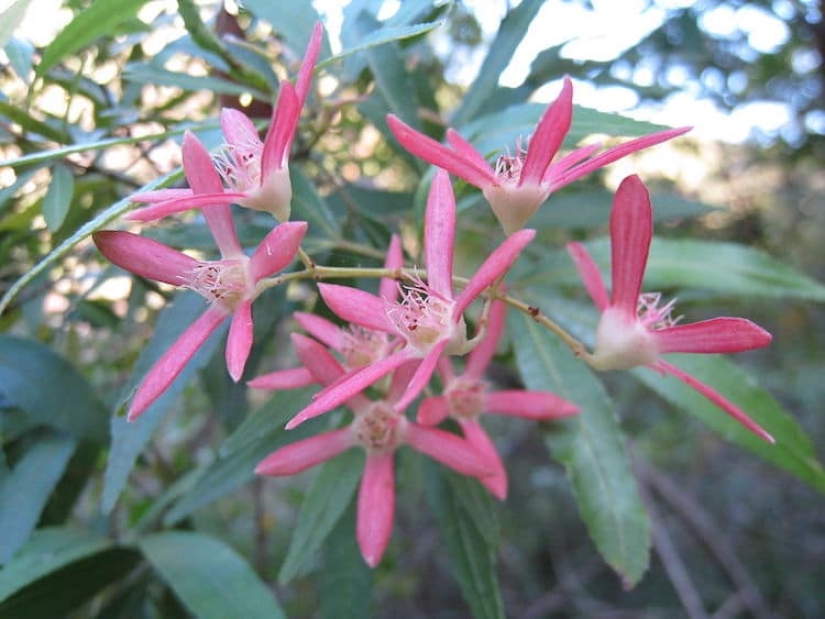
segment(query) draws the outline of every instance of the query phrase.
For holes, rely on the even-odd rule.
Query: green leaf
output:
[[[115,547],[111,541],[82,532],[61,528],[50,528],[36,531],[23,549],[0,573],[0,619],[62,617],[105,588],[125,576],[137,566],[141,555],[132,549]]]
[[[327,538],[351,502],[362,474],[364,461],[363,452],[359,450],[350,450],[324,465],[316,476],[303,501],[291,543],[278,577],[280,583],[287,584],[295,577],[306,571],[315,558],[315,554]],[[350,539],[354,536],[353,530],[349,530]]]
[[[0,114],[6,118],[20,125],[26,132],[38,135],[54,141],[62,143],[66,141],[68,137],[62,130],[54,127],[48,123],[37,119],[31,116],[23,107],[11,104],[6,101],[0,100]],[[7,164],[4,161],[0,166]]]
[[[63,29],[58,34],[43,52],[41,61],[37,67],[36,71],[39,76],[43,75],[52,67],[67,57],[93,42],[100,37],[111,37],[118,34],[118,27],[130,21],[135,18],[140,8],[145,4],[147,0],[121,0],[115,3],[108,0],[96,0],[89,7],[77,14],[73,20]]]
[[[0,496],[7,498],[0,505],[0,530],[3,534],[0,538],[0,564],[5,564],[26,541],[34,529],[51,494],[64,472],[68,462],[77,445],[75,438],[48,432],[39,437],[30,445],[10,473],[0,479]]]
[[[319,19],[318,13],[310,0],[293,0],[289,2],[273,2],[269,0],[245,0],[242,6],[256,16],[272,25],[275,31],[286,39],[297,53],[303,54],[308,44],[314,25]],[[328,55],[328,47],[324,44],[326,49],[322,49],[322,55]]]
[[[270,590],[260,579],[248,563],[229,546],[214,537],[195,532],[172,531],[160,533],[143,538],[139,544],[147,558],[181,601],[200,619],[252,618],[257,617],[271,619],[286,618]]]
[[[127,211],[132,205],[131,199],[127,197],[113,205],[86,223],[68,237],[58,246],[13,284],[0,299],[0,314],[2,314],[16,295],[28,284],[67,254],[78,244],[94,232],[101,229]],[[182,170],[177,170],[153,181],[142,188],[142,192],[160,187],[172,182],[182,176]],[[57,149],[65,151],[69,149]]]
[[[261,460],[274,450],[288,443],[305,438],[317,432],[324,420],[308,421],[292,431],[284,430],[284,424],[309,402],[308,390],[298,390],[285,393],[281,392],[272,397],[266,405],[246,419],[226,442],[221,456],[209,465],[190,491],[185,494],[166,515],[164,523],[170,526],[193,512],[243,485],[254,478],[254,469]]]
[[[345,512],[330,533],[323,547],[320,575],[320,598],[322,619],[338,619],[344,617],[369,617],[373,583],[373,571],[367,566],[362,557],[355,537],[356,519],[356,512],[354,500],[344,505]]]
[[[777,298],[825,301],[825,286],[759,250],[738,244],[707,241],[653,238],[643,290],[651,291],[676,289],[680,295],[691,289],[707,291],[717,298]],[[581,281],[566,250],[547,253],[541,264],[541,270],[524,278],[531,286],[548,285],[580,285]],[[585,243],[589,252],[598,265],[609,287],[610,244],[607,237]]]
[[[386,101],[389,107],[390,111],[415,128],[420,128],[421,124],[418,117],[418,104],[414,86],[404,65],[404,58],[396,45],[388,45],[380,49],[369,49],[365,52],[368,65],[373,75],[377,89]]]
[[[57,231],[62,225],[70,208],[74,190],[74,177],[72,173],[66,166],[57,164],[52,170],[52,179],[42,205],[42,210],[47,226],[52,232]]]
[[[648,566],[650,541],[649,522],[635,482],[619,425],[612,404],[601,383],[585,365],[573,356],[569,349],[547,330],[524,314],[511,312],[508,323],[519,369],[527,387],[536,390],[550,390],[581,407],[580,415],[554,422],[546,434],[546,441],[554,458],[564,465],[591,536],[607,563],[620,574],[628,586],[638,583]]]
[[[825,492],[825,471],[817,458],[816,451],[804,431],[793,418],[769,393],[757,386],[745,372],[724,356],[710,355],[668,355],[667,360],[716,389],[745,412],[776,439],[776,444],[771,445],[755,436],[696,391],[677,379],[663,376],[647,368],[635,368],[632,373],[642,382],[675,406],[697,417],[724,438],[748,450],[822,492]]]
[[[324,200],[318,193],[314,186],[297,166],[290,166],[290,177],[293,191],[291,219],[308,221],[311,236],[316,231],[326,237],[336,237],[339,233],[339,224]]]
[[[499,533],[494,502],[490,495],[477,480],[461,476],[427,462],[428,470],[427,496],[445,542],[453,573],[458,581],[464,597],[475,619],[503,619],[505,615],[495,568]]]
[[[113,546],[111,541],[103,537],[73,528],[51,527],[34,531],[24,547],[0,572],[0,601],[5,601],[16,592],[46,575],[83,558],[100,552]]]
[[[87,381],[64,359],[42,344],[9,335],[0,334],[0,392],[16,406],[26,411],[28,415],[39,423],[64,431],[77,438],[84,439],[100,444],[106,442],[105,421],[108,413],[95,396]]]
[[[156,86],[171,86],[193,92],[203,90],[217,94],[238,95],[251,94],[254,98],[266,101],[270,99],[270,95],[259,91],[247,85],[237,83],[229,80],[211,76],[198,76],[172,71],[150,64],[129,64],[123,74],[124,80],[142,84],[150,84]]]
[[[11,39],[14,32],[22,22],[28,9],[33,0],[16,0],[0,14],[0,49],[5,48],[7,44]]]
[[[463,98],[462,103],[453,118],[453,125],[458,127],[462,126],[475,117],[491,94],[498,89],[499,78],[511,61],[516,50],[522,41],[528,28],[545,0],[524,0],[521,4],[506,15],[482,65],[476,78]]]
[[[125,416],[111,416],[112,443],[104,477],[104,486],[101,501],[101,508],[104,513],[110,512],[124,487],[138,456],[142,452],[164,415],[196,373],[209,359],[219,346],[226,327],[217,330],[201,347],[166,391],[134,422],[127,422]],[[179,295],[173,304],[162,311],[156,324],[154,333],[135,365],[132,378],[123,392],[127,395],[131,393],[153,365],[178,337],[206,308],[204,299],[195,293],[185,293]]]
[[[403,40],[423,35],[441,26],[442,22],[436,21],[412,25],[398,26],[386,26],[358,37],[358,43],[323,61],[318,63],[317,68],[323,68],[345,58],[376,47]]]
[[[4,48],[9,59],[9,63],[19,78],[27,82],[33,66],[33,58],[35,50],[34,46],[28,41],[23,39],[12,38]],[[3,23],[3,17],[0,17],[0,23]]]

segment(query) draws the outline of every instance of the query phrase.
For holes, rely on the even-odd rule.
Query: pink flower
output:
[[[572,81],[565,77],[560,95],[546,110],[529,141],[529,148],[525,149],[518,145],[516,155],[501,155],[494,170],[480,153],[465,139],[452,129],[448,129],[446,136],[448,147],[413,129],[393,115],[388,115],[387,122],[399,142],[410,152],[431,164],[445,169],[474,186],[480,188],[506,233],[510,234],[521,229],[553,192],[594,171],[633,153],[668,140],[689,131],[689,127],[661,131],[622,144],[591,157],[599,148],[599,144],[588,145],[577,149],[551,164],[570,128],[572,116]]]
[[[391,353],[395,344],[387,333],[364,328],[358,325],[352,325],[341,327],[320,316],[302,312],[295,312],[294,317],[301,327],[311,335],[341,355],[346,372],[354,371],[380,361]],[[248,382],[249,387],[273,390],[300,388],[314,383],[311,373],[303,367],[272,372],[258,377]],[[403,266],[403,257],[400,239],[397,235],[392,235],[384,265],[384,269],[397,269]],[[379,294],[383,299],[392,300],[396,299],[398,288],[396,281],[390,278],[381,278]]]
[[[373,331],[386,333],[398,341],[398,349],[379,361],[349,374],[334,385],[318,394],[311,404],[289,422],[286,428],[293,428],[305,420],[328,411],[406,363],[416,361],[417,369],[396,405],[402,411],[426,386],[442,354],[466,354],[475,344],[468,341],[463,313],[482,292],[503,276],[536,233],[532,230],[523,230],[512,235],[489,256],[457,297],[453,292],[452,269],[456,212],[454,196],[447,173],[440,169],[434,177],[425,213],[424,250],[428,282],[421,281],[405,289],[400,302],[391,301],[354,288],[330,284],[318,284],[321,295],[332,311],[346,321]]]
[[[251,120],[241,112],[233,109],[223,109],[220,118],[226,144],[215,158],[215,164],[225,184],[231,191],[197,194],[190,189],[165,189],[136,194],[133,201],[152,203],[151,206],[132,211],[127,218],[138,221],[149,221],[190,209],[216,204],[239,204],[245,207],[270,212],[280,221],[287,221],[290,217],[292,192],[288,166],[288,161],[301,110],[308,95],[311,78],[320,50],[324,27],[319,22],[314,28],[295,86],[288,82],[282,83],[268,132],[263,142],[259,139],[257,130]]]
[[[598,370],[629,369],[643,364],[664,373],[677,377],[695,389],[765,441],[774,442],[773,438],[742,411],[712,388],[661,358],[661,354],[672,352],[693,353],[732,353],[766,347],[773,337],[759,326],[746,319],[723,317],[682,325],[671,317],[673,301],[659,307],[660,295],[656,293],[640,294],[652,235],[652,210],[648,190],[637,176],[629,176],[623,180],[616,193],[610,219],[612,294],[610,300],[596,264],[582,245],[571,243],[568,248],[589,294],[602,313],[597,329],[595,350],[591,358],[592,365]]]
[[[226,348],[227,367],[233,379],[239,380],[253,344],[252,303],[257,296],[256,283],[286,267],[293,260],[307,228],[306,222],[289,222],[278,225],[266,236],[250,258],[245,255],[238,241],[229,207],[224,204],[203,207],[203,211],[221,254],[221,260],[201,261],[153,240],[123,231],[100,231],[93,238],[100,251],[113,263],[140,276],[173,285],[192,289],[210,301],[210,308],[183,333],[147,374],[138,388],[132,401],[128,418],[132,421],[145,411],[169,386],[192,356],[215,329],[228,317],[232,317]],[[194,195],[221,193],[221,184],[207,151],[191,133],[184,137],[183,152],[188,180]]]
[[[354,419],[348,427],[334,430],[290,444],[270,454],[255,469],[256,474],[276,477],[296,474],[331,458],[352,447],[361,446],[366,452],[366,461],[357,499],[356,535],[363,558],[370,567],[375,567],[380,561],[388,544],[393,525],[395,497],[394,482],[394,452],[405,444],[463,474],[482,478],[491,468],[486,459],[477,453],[471,444],[454,434],[411,422],[398,410],[397,402],[413,369],[408,365],[395,372],[386,398],[373,401],[358,393],[348,398],[346,404],[354,412]],[[292,336],[299,357],[317,383],[331,385],[345,375],[345,371],[323,345],[310,338],[297,334]]]
[[[456,376],[449,360],[443,358],[439,366],[439,372],[444,383],[443,395],[425,398],[421,403],[418,413],[418,422],[428,426],[440,423],[449,416],[459,424],[466,439],[493,467],[493,473],[479,479],[495,497],[502,500],[506,498],[508,481],[504,467],[494,445],[478,419],[482,412],[520,417],[540,421],[546,421],[579,413],[579,408],[556,395],[545,391],[512,390],[492,391],[484,378],[485,371],[492,360],[501,335],[504,329],[506,306],[502,301],[494,301],[491,306],[486,333],[483,340],[469,353],[464,373]]]

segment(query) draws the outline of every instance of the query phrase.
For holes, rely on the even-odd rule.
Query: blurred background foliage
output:
[[[253,480],[250,465],[278,444],[252,441],[256,427],[240,432],[251,410],[284,416],[294,396],[269,400],[229,381],[214,345],[201,353],[142,430],[108,418],[121,407],[135,378],[201,307],[200,301],[124,275],[99,261],[84,228],[115,221],[128,207],[127,195],[160,177],[179,182],[177,143],[184,129],[193,127],[209,146],[218,145],[218,106],[243,107],[253,118],[267,119],[280,80],[293,77],[315,15],[311,3],[158,1],[68,0],[54,7],[54,23],[21,33],[17,25],[40,21],[36,2],[10,2],[0,18],[0,45],[4,50],[0,84],[0,290],[10,302],[0,317],[0,502],[0,562],[19,557],[0,572],[0,617],[148,617],[227,616],[198,607],[197,577],[218,590],[226,585],[206,570],[182,575],[175,552],[223,568],[242,598],[259,600],[258,582],[274,590],[286,616],[464,617],[469,610],[447,564],[432,514],[422,508],[428,471],[402,456],[397,529],[387,557],[374,573],[351,569],[353,514],[346,512],[312,562],[283,567],[313,475],[278,482]],[[566,73],[606,111],[628,111],[659,119],[671,109],[690,110],[672,123],[704,125],[712,110],[750,133],[744,141],[685,140],[671,157],[640,157],[636,164],[653,184],[659,235],[750,244],[822,282],[825,278],[825,21],[815,0],[658,0],[622,3],[576,1],[354,2],[322,4],[331,16],[343,8],[342,48],[348,51],[382,31],[390,42],[347,55],[323,69],[293,151],[297,219],[307,217],[321,233],[309,237],[307,248],[330,264],[378,265],[387,235],[399,225],[412,238],[423,201],[417,178],[427,170],[384,139],[387,109],[439,137],[448,123],[470,129],[481,112],[524,100]],[[511,478],[510,498],[496,510],[501,530],[496,571],[509,617],[816,618],[825,616],[825,501],[816,490],[729,444],[637,383],[608,374],[652,526],[653,550],[649,572],[628,591],[595,550],[562,469],[548,459],[541,436],[528,425],[493,425]],[[798,420],[822,456],[825,346],[825,317],[816,294],[772,298],[679,290],[681,311],[698,320],[712,298],[712,315],[747,315],[776,336],[768,352],[739,359]],[[502,51],[500,20],[508,11],[540,34],[555,14],[614,15],[616,30],[637,19],[651,26],[624,46],[580,46],[587,33],[539,47],[522,80],[500,89],[492,100],[463,95],[496,82],[513,55]],[[535,223],[548,247],[603,232],[615,171],[553,197]],[[259,345],[251,364],[255,373],[290,365],[284,317],[307,302],[308,288],[262,299]],[[201,219],[184,216],[185,226],[162,223],[145,232],[177,247],[207,251],[210,240]],[[470,263],[489,243],[493,218],[480,213],[461,233],[462,257]],[[253,242],[270,223],[258,213],[238,213],[241,238]],[[491,152],[510,142],[536,118],[514,119],[489,144]],[[576,111],[572,140],[600,130],[600,117]],[[501,53],[499,72],[473,73],[486,54]],[[471,208],[477,196],[459,182],[460,208]],[[249,604],[247,616],[276,616],[277,609]],[[504,358],[499,382],[517,380]],[[35,553],[39,544],[53,552],[48,563]]]

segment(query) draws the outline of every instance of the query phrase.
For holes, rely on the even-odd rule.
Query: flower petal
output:
[[[247,382],[247,385],[252,388],[270,390],[284,390],[301,388],[311,385],[315,383],[315,379],[308,369],[304,367],[298,367],[284,370],[280,370],[268,373],[257,377]]]
[[[401,397],[396,401],[393,407],[396,411],[403,411],[424,389],[428,384],[434,372],[442,353],[450,341],[446,339],[437,344],[430,350],[417,367]]]
[[[694,323],[675,326],[659,330],[652,331],[660,353],[676,352],[693,353],[733,353],[762,348],[769,345],[772,339],[771,334],[751,321],[741,318],[720,317]]]
[[[299,102],[299,107],[303,107],[307,98],[312,77],[320,52],[323,39],[324,30],[322,22],[316,22],[313,28],[304,56],[295,85],[295,89]]]
[[[603,312],[609,305],[608,295],[600,271],[598,267],[584,246],[578,243],[568,243],[567,248],[569,254],[572,258],[587,291],[597,308]]]
[[[132,221],[146,222],[155,220],[189,210],[221,205],[230,205],[246,198],[246,194],[238,192],[224,192],[219,194],[207,194],[195,195],[190,193],[177,198],[171,199],[148,206],[136,209],[126,214],[126,219]]]
[[[565,77],[561,91],[556,100],[550,105],[542,116],[530,141],[526,156],[519,180],[519,187],[525,183],[539,185],[542,181],[545,172],[560,148],[565,137],[569,131],[572,119],[572,102],[573,92],[572,83],[569,77]]]
[[[332,284],[320,283],[318,286],[321,296],[332,311],[346,322],[350,322],[367,328],[391,334],[396,333],[396,327],[387,315],[387,303],[383,300],[372,294],[350,287]]]
[[[324,346],[315,340],[299,334],[292,334],[291,338],[297,354],[302,363],[310,372],[318,384],[325,386],[333,384],[347,373],[342,366],[329,352]]]
[[[493,472],[489,463],[476,450],[468,441],[452,433],[437,429],[410,423],[405,428],[404,441],[411,447],[462,474],[474,477],[486,476]]]
[[[185,330],[153,366],[142,380],[131,402],[127,420],[134,421],[168,388],[181,372],[186,364],[208,338],[227,317],[226,313],[216,307],[211,307]]]
[[[297,126],[301,109],[301,104],[296,94],[294,86],[290,82],[284,81],[281,86],[271,120],[270,128],[265,137],[261,163],[261,179],[263,183],[274,170],[285,168],[287,164],[291,145]]]
[[[673,376],[684,382],[697,391],[749,430],[767,442],[772,443],[776,442],[773,436],[755,422],[743,411],[728,400],[713,388],[666,361],[660,359],[652,366],[658,370]]]
[[[570,416],[580,412],[579,407],[552,393],[540,391],[516,390],[488,391],[485,400],[485,412],[536,420],[550,420]]]
[[[638,302],[647,261],[652,233],[652,209],[648,191],[638,176],[633,175],[625,178],[617,189],[610,218],[612,294],[612,306],[616,308],[623,314],[636,316]]]
[[[361,553],[366,563],[373,568],[377,566],[386,550],[393,527],[395,502],[394,453],[383,454],[370,454],[367,458],[359,490],[357,502],[356,535]]]
[[[444,169],[471,184],[482,189],[496,184],[496,178],[493,170],[485,161],[485,166],[481,166],[478,158],[470,158],[449,148],[426,135],[411,128],[391,113],[387,118],[387,124],[400,144],[411,153],[429,163]]]
[[[455,236],[456,212],[456,204],[448,173],[440,169],[436,171],[431,185],[425,213],[424,236],[424,245],[428,287],[443,299],[452,300],[452,272]]]
[[[461,427],[466,439],[486,462],[493,473],[479,477],[479,481],[499,500],[503,500],[507,497],[508,480],[506,471],[496,448],[489,436],[477,419],[467,419],[460,422]]]
[[[250,259],[249,269],[250,276],[255,283],[281,270],[290,264],[294,259],[308,227],[307,222],[287,222],[276,225],[267,235],[256,249]]]
[[[387,251],[387,255],[384,264],[384,269],[398,269],[403,267],[403,254],[400,237],[393,233]],[[379,290],[379,296],[386,301],[393,301],[397,299],[398,295],[398,282],[394,279],[387,277],[380,279]]]
[[[432,396],[424,399],[419,405],[416,419],[418,423],[427,426],[434,426],[439,424],[450,415],[450,409],[447,397],[443,396]]]
[[[252,300],[242,300],[233,313],[226,345],[225,354],[228,372],[236,383],[241,377],[253,345],[253,335]]]
[[[156,203],[188,197],[193,195],[191,188],[167,188],[135,193],[131,196],[130,201],[137,203]]]
[[[294,312],[293,317],[299,325],[313,337],[336,351],[341,351],[343,347],[342,332],[340,327],[328,320],[317,315],[303,312]]]
[[[340,380],[315,395],[311,403],[294,416],[284,427],[289,430],[293,429],[305,421],[325,413],[349,400],[380,379],[411,359],[407,351],[402,350],[378,362],[346,375]]]
[[[225,139],[228,144],[233,146],[255,144],[261,144],[258,131],[253,122],[242,112],[238,110],[230,108],[223,108],[220,113],[220,122]]]
[[[495,249],[474,274],[455,303],[454,316],[456,320],[482,292],[500,278],[504,276],[524,248],[535,237],[535,230],[529,229],[522,229],[510,235],[499,247]]]
[[[504,327],[507,308],[506,304],[500,300],[494,300],[490,306],[484,338],[468,355],[466,367],[463,376],[469,379],[480,380],[494,356]]]
[[[269,455],[256,466],[255,473],[259,475],[274,477],[293,475],[301,472],[336,456],[354,445],[352,434],[349,428],[342,428],[297,441],[279,449]]]
[[[188,280],[190,273],[201,263],[195,259],[154,240],[124,231],[100,231],[93,234],[94,243],[105,257],[116,265],[139,276],[176,286],[184,285]]]

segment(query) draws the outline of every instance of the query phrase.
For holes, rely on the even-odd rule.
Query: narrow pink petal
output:
[[[568,243],[567,248],[568,252],[572,258],[587,291],[597,308],[603,312],[609,305],[608,295],[600,271],[598,267],[584,246],[578,243]]]
[[[448,173],[440,168],[434,176],[429,193],[425,214],[424,235],[424,247],[428,286],[440,297],[449,300],[453,299],[452,284],[452,273],[456,218],[456,204]]]
[[[555,190],[633,153],[677,137],[691,130],[690,126],[675,129],[671,129],[644,136],[616,146],[579,165],[569,168],[561,173],[552,183],[553,190]]]
[[[256,475],[275,477],[293,475],[304,471],[338,455],[354,445],[352,434],[349,428],[342,428],[297,441],[279,449],[269,455],[256,466],[255,471]]]
[[[252,300],[243,300],[238,305],[233,314],[227,340],[225,353],[227,368],[232,379],[236,382],[240,379],[252,348],[253,342]]]
[[[755,422],[743,411],[728,400],[713,388],[666,361],[660,359],[652,366],[656,369],[671,375],[681,380],[700,393],[749,430],[767,442],[776,443],[775,438]]]
[[[263,183],[273,170],[286,168],[290,152],[289,152],[300,115],[301,107],[295,91],[295,87],[289,82],[282,82],[269,130],[265,138],[261,164],[261,177]]]
[[[481,293],[498,279],[504,276],[526,246],[535,237],[535,230],[529,229],[522,229],[512,234],[494,250],[472,277],[466,287],[456,301],[453,316],[457,319]]]
[[[220,113],[220,121],[222,129],[226,142],[231,145],[243,145],[247,146],[251,144],[261,143],[257,129],[254,124],[245,114],[238,110],[230,108],[223,108]]]
[[[336,351],[341,351],[343,347],[342,332],[341,328],[328,320],[314,314],[299,312],[294,312],[293,317],[303,329],[315,338]]]
[[[252,388],[270,390],[285,390],[301,388],[311,385],[315,383],[315,379],[308,369],[303,367],[289,369],[276,371],[259,376],[247,382],[247,385]]]
[[[388,247],[387,254],[384,264],[384,269],[397,269],[403,267],[403,254],[400,236],[393,234]],[[388,301],[393,301],[397,299],[398,293],[398,282],[394,279],[385,277],[380,279],[379,292],[379,296]]]
[[[733,353],[762,348],[770,344],[772,337],[770,333],[749,320],[741,318],[720,317],[694,323],[675,326],[651,332],[654,337],[660,353],[676,352],[693,353]]]
[[[530,140],[526,156],[519,180],[519,186],[526,184],[540,185],[550,163],[560,148],[565,137],[569,131],[572,119],[572,102],[573,92],[572,83],[569,77],[565,77],[561,91],[558,97],[547,109],[540,120],[534,133]]]
[[[101,231],[93,234],[94,242],[103,255],[114,264],[137,275],[176,286],[181,286],[187,282],[189,274],[201,263],[195,259],[154,240],[124,231]]]
[[[256,282],[281,270],[290,264],[294,259],[308,227],[307,222],[286,222],[276,225],[267,235],[256,249],[250,259],[249,270],[252,280]]]
[[[452,128],[448,128],[446,132],[446,140],[451,147],[468,162],[473,163],[480,169],[492,169],[486,159],[477,151],[473,145]]]
[[[132,400],[127,418],[129,422],[134,421],[152,404],[162,395],[180,373],[191,358],[208,338],[227,317],[226,313],[216,307],[210,308],[186,329],[154,365],[142,380]]]
[[[367,458],[357,500],[356,535],[361,553],[366,563],[372,568],[376,567],[385,553],[393,529],[395,501],[394,464],[394,453],[370,454]]]
[[[433,426],[437,425],[446,419],[450,414],[450,409],[448,401],[445,396],[432,396],[426,398],[420,403],[417,414],[417,423],[427,426]]]
[[[299,109],[303,107],[307,98],[314,69],[318,59],[323,39],[324,29],[321,22],[316,22],[309,40],[298,76],[296,80],[295,89],[299,103]]]
[[[384,397],[385,401],[390,402],[396,402],[401,398],[417,371],[421,363],[420,358],[415,358],[398,367],[392,374],[389,386]]]
[[[378,362],[346,375],[339,380],[317,394],[309,405],[302,410],[285,425],[286,429],[293,429],[305,421],[325,413],[354,397],[368,387],[411,359],[407,350],[402,350]]]
[[[394,115],[390,114],[387,118],[388,125],[400,144],[411,153],[429,163],[444,169],[471,184],[482,189],[494,185],[496,181],[495,173],[488,164],[481,166],[477,158],[469,158],[457,152],[408,126]]]
[[[225,192],[218,194],[206,194],[196,195],[190,194],[177,198],[157,203],[150,206],[136,209],[126,214],[126,219],[132,221],[146,222],[155,220],[189,210],[221,205],[230,205],[246,198],[247,194],[238,192]]]
[[[648,256],[652,232],[652,209],[648,191],[637,175],[630,175],[622,181],[616,192],[610,218],[612,293],[612,305],[620,310],[623,314],[635,316]]]
[[[299,334],[292,334],[291,338],[297,355],[301,362],[310,372],[316,382],[323,386],[331,385],[347,373],[335,357],[321,344],[315,340]]]
[[[136,193],[131,196],[130,201],[138,203],[153,203],[162,202],[193,196],[192,188],[166,188]]]
[[[450,341],[445,339],[437,344],[430,350],[417,367],[406,388],[401,396],[395,403],[393,407],[396,411],[402,411],[427,387],[442,353]]]
[[[488,462],[476,450],[470,443],[455,434],[434,428],[427,427],[412,423],[408,423],[404,436],[404,442],[414,449],[430,457],[462,474],[474,477],[489,475],[493,472]]]
[[[480,380],[494,356],[503,330],[506,316],[507,307],[505,303],[499,300],[493,300],[488,315],[485,335],[481,342],[469,353],[463,377],[470,379]]]
[[[577,164],[587,159],[601,148],[601,143],[597,142],[575,149],[547,167],[542,178],[542,183],[547,185],[548,191],[552,192],[576,179],[574,179],[564,182],[564,175]]]
[[[554,394],[542,391],[512,390],[487,392],[485,400],[485,411],[489,413],[506,415],[536,420],[550,420],[575,415],[581,411],[577,406]]]
[[[361,290],[345,286],[322,283],[318,285],[321,296],[332,311],[344,320],[368,328],[387,333],[396,333],[396,327],[387,315],[387,303],[382,299],[374,295]]]
[[[503,500],[507,497],[508,480],[506,471],[496,448],[489,436],[477,419],[467,419],[460,422],[461,427],[466,439],[486,462],[492,473],[479,477],[479,481],[499,500]]]

